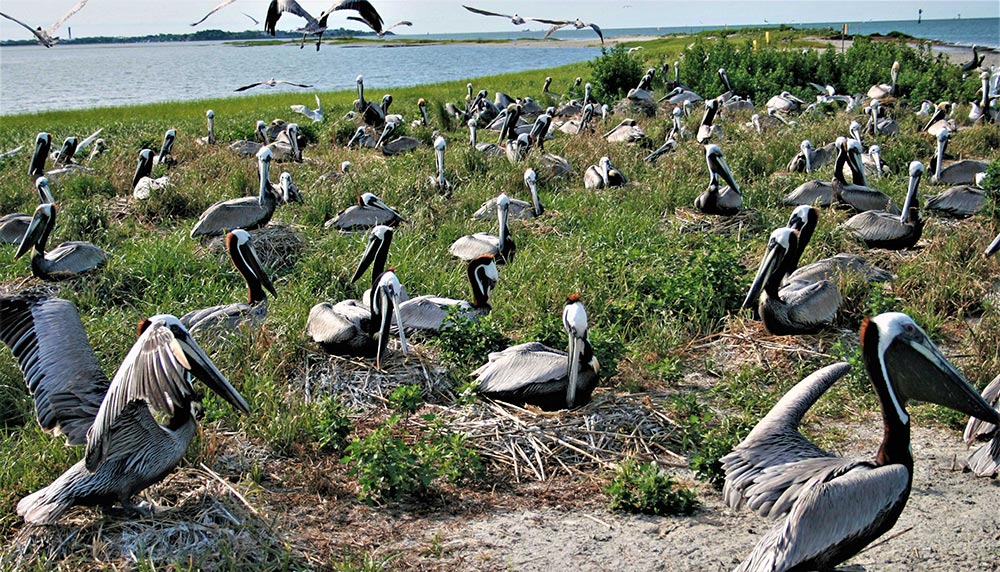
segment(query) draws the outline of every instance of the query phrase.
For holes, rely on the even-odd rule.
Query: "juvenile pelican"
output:
[[[569,338],[569,353],[553,349],[537,342],[523,343],[489,355],[489,361],[471,374],[476,379],[480,395],[502,401],[519,404],[527,403],[548,411],[571,408],[588,404],[598,381],[599,364],[589,340],[589,328],[586,312],[578,294],[570,294],[567,298],[562,315],[564,328]]]
[[[43,280],[54,281],[72,278],[104,266],[107,261],[107,255],[103,250],[88,242],[72,241],[63,243],[49,252],[44,251],[56,218],[56,206],[51,202],[36,207],[33,217],[15,254],[16,259],[31,250],[31,267],[33,275]]]
[[[276,295],[275,288],[263,268],[254,248],[249,233],[242,229],[236,229],[227,233],[225,239],[226,247],[233,265],[245,280],[248,291],[248,302],[215,306],[190,312],[181,317],[180,321],[190,332],[195,333],[204,330],[216,330],[222,333],[237,331],[242,324],[249,322],[255,323],[263,321],[266,316],[268,307],[266,290]]]
[[[860,330],[862,359],[881,406],[884,429],[883,440],[874,460],[839,459],[806,439],[798,430],[803,415],[850,367],[846,362],[827,366],[804,379],[782,398],[739,445],[721,460],[726,473],[724,496],[733,509],[744,504],[764,516],[781,517],[736,570],[743,572],[756,571],[829,570],[859,552],[862,548],[891,529],[904,508],[912,486],[913,460],[910,444],[910,417],[904,406],[911,399],[934,402],[996,424],[1000,417],[975,391],[908,315],[889,312],[864,321]]]
[[[534,170],[530,167],[525,170],[524,181],[525,185],[529,190],[532,201],[528,202],[516,199],[509,199],[509,217],[515,219],[524,219],[537,217],[542,215],[543,209],[538,196],[537,187],[537,176]],[[485,219],[491,216],[496,210],[499,199],[499,196],[484,202],[481,206],[473,215],[472,219]]]
[[[703,213],[729,216],[737,213],[741,210],[743,198],[739,187],[735,181],[718,145],[710,144],[705,146],[706,158],[710,176],[710,182],[708,188],[695,200],[695,208]],[[721,176],[726,185],[720,188],[718,178]]]
[[[949,129],[944,129],[937,135],[937,152],[934,158],[934,173],[931,181],[936,184],[949,184],[953,185],[973,183],[977,174],[986,171],[989,164],[985,161],[968,159],[952,162],[946,167],[942,166],[947,144],[950,139],[950,133]]]
[[[498,272],[493,255],[483,255],[470,261],[467,267],[467,275],[472,291],[472,302],[430,295],[419,296],[399,303],[399,312],[404,329],[413,330],[427,330],[438,331],[449,318],[457,316],[467,319],[476,319],[489,313],[491,309],[491,299],[492,291],[498,280]]]
[[[446,141],[443,136],[439,135],[435,139],[433,144],[436,164],[436,176],[429,177],[429,182],[432,187],[441,190],[449,190],[453,188],[452,183],[446,179],[444,162],[445,152],[447,145]]]
[[[63,407],[77,404],[89,410],[99,392],[102,400],[86,432],[86,456],[46,487],[22,499],[17,506],[17,513],[29,524],[54,524],[72,505],[99,506],[109,511],[116,502],[129,514],[145,513],[130,502],[135,494],[164,478],[180,462],[197,431],[196,422],[199,398],[191,381],[192,376],[199,378],[210,388],[243,413],[249,413],[249,405],[217,368],[175,317],[163,314],[150,317],[139,324],[139,337],[108,386],[71,304],[55,298],[24,304],[23,318],[32,329],[22,341],[12,347],[29,384],[39,381],[60,392],[68,401]],[[69,392],[89,379],[94,385],[108,387],[106,392],[88,388],[83,395]],[[167,423],[161,426],[153,413],[166,417]],[[64,382],[60,376],[69,371],[75,375]],[[56,317],[67,319],[57,324],[45,321]]]
[[[154,192],[158,192],[167,188],[170,184],[169,176],[165,175],[154,179],[152,175],[154,160],[153,155],[151,150],[147,148],[140,151],[136,170],[132,181],[133,197],[139,200],[144,200],[149,198]]]
[[[469,261],[486,254],[494,256],[499,263],[512,263],[516,247],[510,233],[508,224],[510,199],[503,192],[497,199],[496,209],[499,229],[498,236],[485,233],[477,233],[460,237],[450,246],[449,251],[452,255],[464,260]]]
[[[592,190],[596,190],[605,189],[613,187],[623,186],[628,182],[626,177],[611,163],[609,157],[605,156],[600,158],[598,165],[590,165],[584,173],[584,181],[585,189]]]
[[[407,221],[397,211],[387,205],[376,195],[366,192],[358,197],[358,204],[347,208],[325,223],[324,228],[328,229],[333,228],[343,232],[365,230],[378,225],[396,226],[402,222]]]
[[[13,213],[6,215],[0,216],[0,244],[20,244],[28,229],[34,216],[21,213]],[[35,187],[39,197],[39,204],[55,203],[51,192],[48,179],[45,177],[40,177],[35,180]]]
[[[269,181],[270,167],[272,154],[269,148],[263,146],[257,155],[259,176],[259,193],[257,197],[245,197],[221,201],[210,206],[201,216],[191,232],[191,238],[202,236],[218,236],[224,234],[227,230],[239,228],[250,230],[266,226],[273,214],[279,201],[286,203],[293,197],[284,194]]]
[[[306,20],[306,26],[295,31],[303,34],[303,39],[300,48],[304,47],[305,38],[310,35],[317,35],[316,50],[319,50],[323,35],[327,29],[327,22],[329,15],[338,10],[350,10],[357,11],[369,27],[378,33],[382,32],[383,20],[374,7],[368,0],[340,0],[336,2],[328,9],[320,14],[320,18],[315,18],[301,7],[295,0],[272,0],[269,6],[265,21],[265,32],[273,36],[276,32],[276,24],[283,13],[288,12]]]
[[[60,38],[53,35],[62,24],[70,17],[84,7],[88,0],[79,0],[70,10],[55,22],[52,26],[44,31],[40,26],[33,28],[21,21],[1,12],[0,15],[20,25],[31,32],[35,37],[37,42],[45,47],[50,48],[59,42]]]
[[[862,240],[871,248],[901,249],[913,247],[920,240],[924,223],[919,213],[919,200],[917,194],[919,182],[924,173],[924,166],[918,161],[912,161],[909,168],[909,190],[900,216],[884,210],[870,210],[857,214],[843,224],[854,236]]]

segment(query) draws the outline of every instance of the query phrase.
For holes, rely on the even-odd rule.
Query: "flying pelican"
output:
[[[273,78],[268,80],[258,82],[250,84],[237,88],[234,92],[241,92],[259,86],[274,87],[279,84],[286,84],[303,88],[310,88],[315,86],[310,85],[300,84],[285,80],[277,80]]]
[[[817,282],[823,280],[838,282],[848,273],[868,282],[880,282],[893,280],[893,276],[890,272],[872,265],[864,258],[858,255],[842,253],[799,267],[798,265],[802,255],[813,234],[818,223],[818,209],[812,206],[800,205],[794,209],[786,226],[797,231],[798,251],[789,255],[795,259],[789,262],[789,268],[796,269],[785,277],[785,282],[798,281]]]
[[[145,319],[139,326],[139,337],[109,384],[99,365],[71,302],[54,298],[22,298],[4,303],[24,325],[25,335],[22,339],[3,337],[18,360],[29,386],[34,388],[37,407],[58,402],[59,410],[78,409],[68,428],[78,437],[86,436],[86,455],[48,486],[22,499],[15,510],[28,524],[54,524],[72,505],[99,506],[108,511],[117,501],[128,514],[147,514],[129,501],[135,494],[166,477],[181,460],[197,431],[196,416],[199,398],[189,376],[197,377],[241,412],[249,413],[249,406],[174,316],[162,314]],[[169,421],[162,426],[153,414],[165,416]]]
[[[50,48],[59,42],[60,38],[53,35],[62,24],[70,17],[84,7],[88,0],[80,0],[65,14],[46,30],[44,30],[39,26],[34,28],[15,18],[1,12],[0,15],[20,25],[31,32],[35,37],[37,42],[45,47]]]
[[[444,160],[445,154],[445,150],[447,146],[446,141],[442,135],[436,135],[433,146],[434,150],[436,166],[436,176],[429,176],[429,182],[432,187],[441,190],[449,190],[453,188],[452,183],[446,179],[445,174]]]
[[[222,236],[227,230],[239,228],[251,230],[265,226],[270,220],[279,201],[285,203],[292,199],[291,195],[285,195],[269,181],[272,152],[265,146],[257,154],[259,177],[259,197],[244,197],[217,202],[209,207],[201,216],[191,232],[191,238],[202,236]]]
[[[899,93],[897,82],[900,65],[898,61],[894,61],[890,71],[892,84],[880,84],[871,86],[867,93],[867,97],[874,99],[883,99],[897,97]]]
[[[371,3],[366,0],[338,0],[328,9],[320,14],[319,19],[315,18],[301,7],[295,0],[271,0],[265,20],[265,32],[273,36],[276,34],[275,26],[283,13],[288,12],[306,20],[306,26],[295,31],[304,34],[300,48],[304,47],[305,38],[310,35],[317,35],[316,50],[319,50],[323,35],[327,29],[327,22],[329,15],[338,10],[350,10],[357,11],[368,26],[378,33],[382,31],[383,22],[381,17]]]
[[[525,186],[528,187],[532,201],[528,202],[516,199],[509,199],[509,217],[515,219],[524,219],[537,217],[542,215],[543,209],[538,196],[536,180],[537,176],[535,171],[530,167],[525,170],[524,177]],[[472,219],[486,219],[496,212],[499,196],[485,201],[473,215]]]
[[[481,143],[477,141],[477,137],[478,121],[474,118],[470,118],[467,122],[470,132],[470,146],[477,151],[485,154],[489,156],[499,157],[504,155],[505,153],[504,149],[497,144],[486,142]]]
[[[259,141],[241,140],[234,141],[229,147],[235,153],[245,156],[256,156],[262,147],[271,144],[267,132],[267,126],[265,122],[261,120],[256,120],[254,133]]]
[[[205,145],[214,145],[216,142],[216,138],[214,130],[214,117],[215,115],[213,110],[210,109],[206,111],[206,115],[208,130],[208,134],[207,136],[196,139],[196,144],[204,146]]]
[[[825,279],[817,281],[793,280],[783,284],[784,277],[794,271],[800,254],[797,231],[787,227],[782,227],[772,232],[761,264],[742,305],[744,309],[757,304],[759,314],[768,332],[775,335],[812,334],[831,324],[842,302],[841,296],[834,282]]]
[[[625,185],[628,182],[626,177],[615,167],[611,163],[609,157],[603,156],[596,165],[590,165],[586,170],[584,174],[584,181],[585,189],[590,190],[597,190],[621,186]]]
[[[541,21],[534,18],[523,18],[517,14],[509,15],[491,12],[465,5],[462,7],[471,12],[482,15],[491,16],[496,16],[508,19],[510,19],[512,24],[516,26],[525,25],[527,20]]]
[[[815,148],[808,139],[801,141],[800,152],[794,156],[788,165],[787,170],[791,172],[804,172],[809,173],[824,166],[831,161],[834,160],[837,153],[835,143],[831,143],[820,148]]]
[[[786,91],[782,91],[779,95],[773,96],[766,104],[766,108],[769,112],[773,110],[788,113],[798,112],[805,102]]]
[[[721,459],[727,475],[723,493],[730,507],[737,508],[743,504],[763,515],[783,518],[764,536],[736,571],[829,570],[892,528],[905,506],[912,485],[913,461],[910,445],[910,418],[905,408],[908,399],[933,402],[994,423],[1000,422],[1000,416],[982,399],[909,316],[898,313],[887,313],[864,320],[860,331],[862,359],[881,406],[884,429],[883,440],[874,461],[837,458],[806,439],[797,428],[806,411],[838,380],[851,369],[845,362],[827,366],[807,377],[786,394],[733,451]]]
[[[88,242],[66,241],[46,254],[45,250],[48,239],[55,224],[56,208],[54,203],[45,203],[36,207],[32,220],[15,254],[16,259],[31,250],[31,267],[33,275],[43,280],[54,281],[72,278],[104,266],[107,261],[107,255],[103,250]]]
[[[467,275],[472,291],[472,302],[430,295],[419,296],[399,303],[399,312],[403,327],[409,330],[427,330],[438,331],[451,318],[458,316],[467,319],[476,319],[489,313],[491,309],[491,299],[492,291],[498,280],[498,272],[493,256],[487,254],[471,260],[467,267]]]
[[[947,166],[943,168],[946,147],[950,137],[949,129],[944,129],[937,135],[937,152],[934,159],[934,173],[931,181],[936,184],[952,184],[950,185],[973,183],[977,174],[986,171],[989,164],[985,161],[968,159],[952,162]]]
[[[361,17],[353,16],[347,16],[348,20],[356,21],[362,23],[376,32],[377,36],[380,38],[384,37],[388,32],[397,27],[402,26],[412,26],[413,23],[405,20],[397,22],[384,28],[380,31],[375,29],[368,21]]]
[[[985,202],[986,194],[981,187],[986,175],[985,173],[976,173],[975,185],[959,185],[951,187],[938,194],[927,198],[925,209],[944,215],[959,218],[967,218],[978,212]]]
[[[460,237],[450,246],[449,251],[452,255],[464,260],[469,261],[486,254],[494,256],[498,263],[508,263],[513,262],[516,246],[510,235],[508,224],[510,200],[508,196],[502,193],[497,199],[496,208],[499,229],[498,236],[485,233],[477,233]]]
[[[602,44],[604,43],[604,37],[601,29],[597,24],[583,21],[578,18],[574,20],[559,20],[533,19],[542,23],[550,24],[551,27],[547,30],[542,39],[546,39],[550,37],[552,33],[566,26],[571,25],[578,30],[589,27],[597,34],[600,39]]]
[[[568,295],[563,311],[563,326],[569,338],[569,353],[553,349],[537,342],[523,343],[489,355],[489,361],[471,374],[477,380],[479,394],[492,399],[515,403],[526,403],[548,410],[571,409],[588,403],[597,384],[599,364],[589,340],[589,328],[586,312],[578,294]]]
[[[180,321],[192,334],[204,330],[220,330],[226,333],[236,331],[244,322],[262,322],[267,314],[268,304],[265,289],[276,295],[274,286],[264,270],[255,250],[249,233],[242,229],[236,229],[227,233],[225,239],[226,247],[233,265],[246,281],[248,292],[248,302],[215,306],[190,312],[181,317]]]
[[[203,17],[199,20],[189,25],[196,26],[218,11],[236,1],[237,0],[223,0],[217,5]],[[260,23],[255,19],[247,14],[247,16],[254,20],[255,24]]]
[[[165,175],[157,178],[152,178],[152,173],[154,161],[153,155],[151,150],[147,148],[140,151],[136,170],[132,181],[133,197],[139,200],[144,200],[149,198],[154,192],[158,192],[167,188],[170,184],[169,176]]]
[[[381,368],[381,358],[387,347],[392,318],[394,314],[403,353],[408,354],[404,328],[399,311],[399,297],[401,286],[394,272],[391,268],[383,273],[378,279],[370,308],[358,300],[345,300],[334,305],[324,302],[314,305],[310,311],[306,327],[310,337],[326,351],[333,354],[344,354],[369,357],[376,356],[376,368]]]
[[[984,421],[974,416],[969,419],[963,437],[967,445],[971,446],[978,441],[990,441],[979,447],[968,456],[968,464],[971,471],[978,476],[987,477],[995,477],[1000,471],[1000,433],[997,429],[999,424]],[[985,401],[995,408],[1000,400],[1000,376],[996,376],[983,390],[982,396]]]
[[[917,189],[924,172],[924,166],[918,161],[912,161],[909,168],[909,189],[900,215],[882,210],[870,210],[858,214],[843,223],[843,227],[851,231],[854,236],[862,240],[871,248],[885,248],[894,250],[913,247],[920,240],[924,223],[919,213],[919,201],[917,195]]]
[[[290,106],[292,112],[301,114],[311,119],[313,123],[318,123],[324,120],[323,108],[317,93],[314,96],[318,107],[314,110],[310,109],[305,105],[298,104]]]
[[[739,212],[742,207],[742,194],[725,161],[721,150],[718,145],[710,144],[705,146],[707,163],[710,176],[710,183],[706,190],[695,200],[695,208],[704,214],[733,215]],[[720,188],[718,178],[721,176],[727,186]]]
[[[328,229],[333,228],[343,232],[366,230],[378,225],[396,226],[406,220],[394,209],[385,204],[379,197],[368,191],[358,196],[358,204],[345,209],[329,220],[324,223],[324,228]]]

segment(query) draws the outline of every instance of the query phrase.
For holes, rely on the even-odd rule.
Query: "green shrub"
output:
[[[458,378],[487,361],[489,353],[502,350],[509,345],[509,340],[503,333],[500,326],[488,316],[473,320],[453,314],[446,320],[434,342],[439,349],[442,361],[450,367],[458,370],[456,373]]]
[[[318,404],[318,413],[315,426],[317,441],[321,449],[328,451],[338,451],[343,448],[352,429],[352,424],[347,409],[336,396],[326,399]]]
[[[388,396],[389,403],[397,410],[405,414],[412,414],[418,409],[423,399],[422,389],[416,385],[402,385],[393,389]]]
[[[627,94],[628,90],[636,87],[643,76],[644,70],[638,61],[628,54],[628,50],[623,46],[619,45],[608,49],[602,49],[602,55],[589,64],[592,70],[592,83],[593,95],[596,100],[609,103],[620,100]]]
[[[717,489],[721,489],[725,479],[725,474],[720,459],[732,451],[737,444],[749,433],[751,427],[749,423],[741,419],[726,418],[720,427],[711,430],[704,434],[696,454],[691,457],[690,466],[698,479],[710,483]]]
[[[691,515],[699,505],[693,490],[676,482],[671,475],[661,472],[655,462],[639,463],[629,458],[616,467],[615,475],[605,491],[609,496],[609,510],[616,511],[660,515]]]

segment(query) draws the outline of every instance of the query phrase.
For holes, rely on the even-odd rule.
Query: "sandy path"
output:
[[[734,512],[723,506],[720,494],[706,489],[702,493],[703,509],[693,517],[622,516],[602,511],[565,511],[555,507],[504,513],[452,523],[441,532],[449,552],[465,570],[507,570],[548,572],[556,570],[603,571],[728,571],[737,565],[771,524],[764,519],[745,512]],[[952,468],[956,452],[965,453],[957,435],[949,431],[915,428],[912,443],[916,464],[913,490],[906,509],[890,535],[900,535],[854,558],[848,564],[882,572],[939,571],[1000,571],[1000,481],[980,479]],[[846,454],[865,458],[876,449],[880,435],[875,426],[859,431]],[[429,539],[439,531],[429,531]]]

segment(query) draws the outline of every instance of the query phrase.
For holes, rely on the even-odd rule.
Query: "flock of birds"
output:
[[[86,445],[86,457],[48,486],[20,500],[16,510],[28,523],[54,523],[73,505],[120,506],[130,515],[144,510],[130,501],[136,493],[165,477],[180,460],[195,434],[199,400],[191,379],[196,377],[244,414],[251,407],[195,341],[195,336],[224,334],[266,319],[268,295],[276,292],[253,246],[255,230],[267,226],[278,207],[303,198],[287,171],[271,182],[272,162],[303,162],[303,140],[295,122],[255,123],[256,140],[231,142],[232,154],[255,158],[258,175],[258,195],[224,200],[207,208],[190,232],[191,239],[223,235],[232,264],[247,282],[248,301],[191,311],[180,318],[165,314],[143,319],[134,345],[110,381],[99,365],[75,307],[70,302],[31,290],[0,298],[0,336],[21,367],[42,429],[65,435],[68,445]],[[814,445],[797,430],[804,413],[850,368],[846,363],[825,367],[798,383],[723,461],[726,474],[724,497],[733,509],[745,507],[778,520],[739,567],[740,571],[828,569],[844,561],[893,527],[908,498],[914,476],[906,404],[911,399],[934,402],[972,416],[965,440],[991,440],[972,453],[968,464],[977,475],[996,476],[1000,459],[999,415],[994,408],[1000,393],[1000,375],[980,396],[908,315],[887,313],[865,320],[860,329],[863,362],[882,407],[885,435],[875,460],[844,460]],[[927,168],[916,159],[908,165],[909,188],[901,208],[869,183],[887,172],[877,145],[864,150],[863,136],[889,138],[900,130],[888,109],[901,110],[897,62],[890,71],[891,83],[872,86],[865,96],[838,95],[832,86],[817,86],[817,103],[843,104],[850,113],[863,104],[867,125],[852,120],[847,135],[819,148],[804,140],[787,170],[812,173],[832,163],[832,179],[807,182],[784,197],[792,211],[787,225],[773,231],[743,306],[755,310],[768,331],[777,335],[811,334],[831,325],[843,300],[837,284],[847,275],[876,283],[894,278],[857,255],[844,253],[798,267],[824,206],[835,206],[858,211],[843,227],[870,248],[907,249],[919,242],[923,227],[918,190]],[[530,202],[500,194],[469,215],[478,220],[496,216],[497,234],[481,232],[461,237],[448,250],[465,263],[471,301],[428,295],[410,297],[388,262],[394,228],[408,220],[370,191],[323,226],[343,232],[368,232],[369,239],[351,283],[370,273],[370,288],[360,299],[317,303],[310,311],[305,330],[325,352],[373,358],[380,369],[392,337],[406,355],[408,333],[436,331],[458,317],[474,319],[489,313],[500,266],[514,263],[515,245],[509,220],[544,216],[535,169],[526,168],[523,175]],[[464,102],[445,104],[446,113],[469,129],[469,149],[517,165],[530,155],[539,157],[548,177],[571,177],[569,161],[544,149],[552,137],[598,136],[594,124],[616,114],[656,115],[666,103],[671,128],[663,145],[644,159],[653,163],[690,139],[703,146],[709,182],[693,206],[706,216],[735,217],[745,211],[738,178],[725,161],[720,116],[755,106],[733,90],[725,70],[718,70],[725,92],[709,99],[681,84],[676,61],[666,95],[653,96],[654,68],[620,102],[598,103],[586,83],[581,101],[554,94],[547,78],[539,98],[556,104],[544,107],[531,98],[467,89]],[[473,373],[482,396],[553,411],[586,405],[599,382],[599,365],[589,339],[588,317],[579,294],[569,294],[561,312],[568,352],[530,341],[493,354]],[[89,162],[106,147],[97,132],[80,143],[71,136],[53,153],[51,134],[39,133],[28,168],[40,202],[33,215],[17,213],[0,218],[0,238],[21,256],[31,250],[31,272],[41,280],[64,280],[100,269],[107,253],[89,242],[68,242],[47,250],[57,211],[51,182],[88,169]],[[929,181],[950,186],[926,202],[925,211],[956,218],[970,217],[985,203],[985,192],[976,186],[987,165],[982,161],[947,162],[946,147],[953,133],[971,124],[997,124],[998,72],[981,70],[982,94],[965,122],[952,117],[949,106],[926,102],[918,113],[928,116],[924,131],[938,143]],[[357,126],[346,147],[372,148],[390,157],[422,146],[420,139],[394,135],[405,119],[390,112],[391,95],[376,103],[365,99],[363,78],[358,76],[355,106],[344,118]],[[332,11],[353,10],[378,33],[382,19],[367,0],[343,0],[314,19],[293,0],[272,0],[264,26],[271,32],[282,13],[293,13],[308,21],[301,34],[322,36]],[[132,183],[134,201],[146,200],[170,185],[169,176],[153,177],[154,165],[170,170],[177,131],[167,130],[159,152],[141,149]],[[807,103],[784,91],[767,102],[765,116],[755,113],[745,128],[762,132],[806,122]],[[583,184],[588,191],[628,185],[628,179],[606,156],[584,169]],[[426,185],[445,193],[454,189],[445,169],[446,135],[433,134],[435,165]],[[625,119],[601,137],[624,145],[646,139],[637,120]],[[688,133],[681,120],[702,103],[703,118],[695,134]],[[294,105],[292,110],[318,123],[326,120],[318,96],[316,110]],[[208,134],[195,143],[216,146],[213,110],[206,113]],[[426,101],[420,99],[415,126],[430,126]],[[54,43],[53,30],[87,2],[83,0],[38,40]],[[344,178],[352,166],[346,161],[323,180]],[[525,19],[466,7],[470,11],[522,23]],[[985,250],[986,257],[1000,250],[1000,235]],[[86,161],[74,158],[91,144],[95,148]],[[574,22],[536,19],[557,28]],[[479,129],[497,141],[478,141]],[[205,17],[234,2],[225,0]]]

